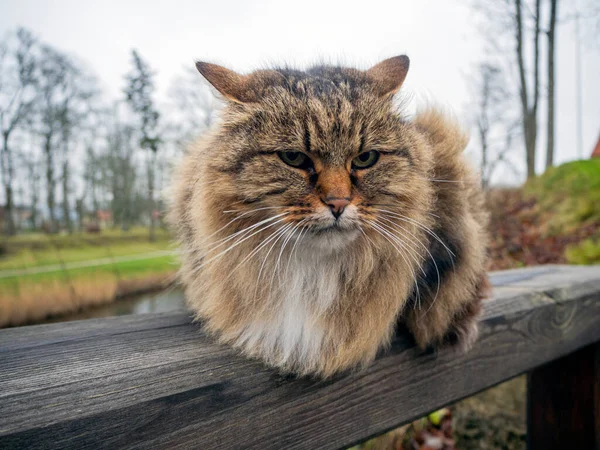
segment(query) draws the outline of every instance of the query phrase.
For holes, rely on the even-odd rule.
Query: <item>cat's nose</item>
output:
[[[346,206],[350,203],[350,199],[344,198],[328,198],[324,201],[329,207],[336,220],[342,215],[344,211]]]

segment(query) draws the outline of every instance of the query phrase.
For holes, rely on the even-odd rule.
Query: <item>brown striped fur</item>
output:
[[[487,219],[477,178],[462,155],[467,139],[459,126],[436,110],[427,110],[411,120],[401,114],[392,99],[408,71],[408,58],[396,56],[365,71],[335,67],[315,67],[304,72],[280,68],[240,75],[213,64],[198,63],[198,69],[228,101],[219,124],[189,150],[177,174],[170,217],[181,241],[183,258],[181,275],[188,303],[206,328],[220,339],[286,372],[324,376],[369,363],[389,341],[398,320],[405,322],[421,347],[454,342],[467,348],[477,335],[476,318],[486,282]],[[277,154],[282,151],[304,152],[313,163],[308,170],[286,166]],[[350,163],[359,153],[374,150],[380,152],[379,160],[371,168],[358,170]],[[332,197],[349,199],[350,204],[337,222],[325,202]]]

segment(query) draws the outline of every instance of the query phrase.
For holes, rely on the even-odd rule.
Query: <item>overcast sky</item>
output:
[[[216,1],[182,0],[161,1],[145,0],[95,2],[79,0],[2,0],[0,4],[0,33],[21,26],[29,27],[38,37],[52,45],[82,58],[99,78],[107,94],[115,98],[120,95],[124,75],[129,69],[131,48],[136,48],[157,72],[158,95],[164,101],[171,79],[196,59],[217,62],[242,72],[281,61],[301,66],[322,60],[341,61],[364,68],[384,58],[405,53],[412,59],[406,87],[417,105],[429,100],[454,110],[463,121],[467,122],[469,95],[467,74],[482,55],[481,39],[475,24],[477,16],[469,9],[467,0],[349,1],[304,0],[300,2],[223,0]],[[576,158],[575,82],[573,25],[569,23],[560,26],[558,33],[557,90],[557,158],[559,162]],[[600,52],[584,49],[583,67],[584,157],[589,154],[600,132]]]

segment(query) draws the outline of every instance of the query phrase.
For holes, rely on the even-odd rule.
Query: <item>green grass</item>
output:
[[[3,257],[0,257],[0,271],[10,269],[21,269],[55,264],[76,262],[101,259],[131,255],[135,255],[159,251],[170,250],[174,248],[171,242],[165,240],[163,241],[140,243],[135,242],[131,243],[121,243],[106,245],[106,246],[87,243],[81,239],[78,246],[72,246],[65,248],[51,248],[40,250],[25,248],[20,249]]]
[[[64,233],[55,235],[51,235],[42,233],[24,233],[10,238],[0,237],[0,249],[7,253],[14,253],[20,250],[27,249],[38,251],[47,250],[52,250],[56,248],[64,249],[72,247],[79,247],[87,245],[96,245],[100,246],[109,245],[117,245],[136,242],[141,244],[148,243],[148,228],[136,227],[127,231],[123,231],[119,229],[110,230],[104,230],[100,233],[76,233],[72,235]],[[168,242],[172,237],[165,229],[159,228],[156,231],[156,242]]]
[[[19,235],[4,241],[9,251],[0,255],[0,273],[4,270],[14,270],[98,260],[141,255],[161,251],[174,250],[170,236],[163,231],[159,231],[155,242],[148,242],[148,229],[135,229],[127,232],[110,231],[99,234],[82,234],[51,236],[40,234]],[[178,269],[177,257],[173,255],[157,255],[147,258],[130,261],[116,261],[90,267],[59,269],[36,274],[26,274],[0,278],[0,297],[51,284],[69,284],[69,282],[94,279],[127,280],[138,279],[153,275],[173,273]]]
[[[567,261],[571,264],[589,265],[594,264],[600,264],[600,240],[587,239],[575,245],[569,246],[566,250],[566,255]]]
[[[535,197],[537,201],[537,207],[542,215],[546,226],[545,233],[555,235],[565,235],[574,229],[600,220],[600,159],[591,159],[571,162],[551,168],[541,175],[529,181],[526,185],[524,190],[525,194]]]
[[[70,280],[80,278],[109,276],[121,279],[130,279],[155,274],[170,273],[178,270],[178,261],[176,256],[167,255],[141,260],[122,262],[92,267],[69,269],[66,273],[62,271],[56,271],[0,278],[0,292],[6,290],[13,291],[18,290],[20,286],[24,286],[44,283],[56,280],[62,280],[66,283]]]
[[[140,254],[173,249],[173,245],[168,234],[161,230],[155,242],[149,242],[147,236],[147,230],[141,229],[136,229],[128,232],[114,231],[103,232],[102,234],[82,234],[50,236],[41,234],[20,235],[1,241],[0,246],[4,246],[5,251],[0,253],[0,271],[10,269],[21,269],[54,264],[67,263]]]

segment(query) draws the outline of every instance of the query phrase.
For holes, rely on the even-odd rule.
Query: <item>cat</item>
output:
[[[260,70],[244,75],[211,63],[197,62],[197,69],[225,100],[220,122],[189,149],[174,179],[170,222],[175,226],[182,248],[181,278],[189,306],[208,331],[248,356],[259,358],[284,373],[324,377],[368,365],[389,342],[398,322],[406,324],[421,349],[449,344],[468,349],[477,337],[477,317],[489,288],[486,272],[488,219],[477,177],[462,154],[468,139],[456,122],[433,108],[407,119],[393,99],[406,78],[410,59],[405,55],[386,59],[367,70],[319,65],[304,71],[285,69]]]

